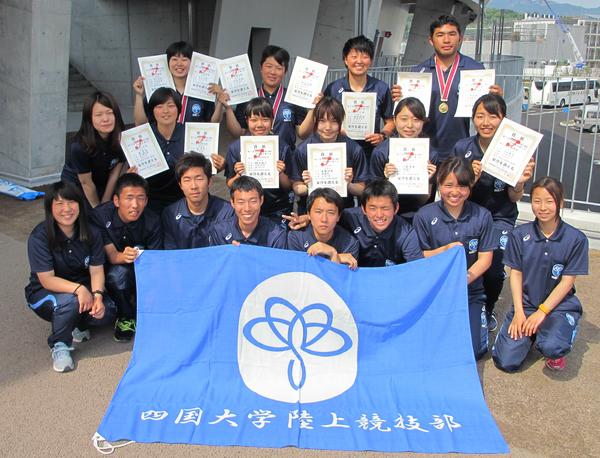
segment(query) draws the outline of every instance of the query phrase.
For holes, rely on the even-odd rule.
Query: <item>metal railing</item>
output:
[[[600,118],[592,132],[579,127],[579,118],[584,118],[588,113],[596,113],[600,116],[599,95],[600,90],[594,89],[594,85],[599,84],[595,78],[565,77],[550,77],[537,79],[541,84],[570,81],[573,86],[575,81],[584,80],[587,89],[582,97],[579,91],[571,90],[564,98],[560,97],[547,104],[530,104],[526,98],[531,81],[526,81],[523,76],[523,57],[499,56],[495,61],[483,62],[487,68],[496,68],[496,83],[503,87],[505,99],[507,103],[507,117],[544,134],[543,138],[535,154],[536,166],[533,179],[528,185],[527,190],[535,179],[548,175],[558,178],[565,186],[565,207],[575,209],[600,212],[600,149],[597,145],[600,131]],[[409,71],[410,67],[378,67],[369,69],[369,74],[385,82],[389,85],[395,84],[398,71]],[[326,84],[346,75],[347,69],[329,69],[326,79]]]

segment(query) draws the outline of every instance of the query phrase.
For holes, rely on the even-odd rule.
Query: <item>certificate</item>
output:
[[[307,156],[308,168],[311,178],[311,184],[309,188],[309,193],[314,189],[323,187],[334,189],[341,197],[347,197],[347,184],[344,178],[346,165],[346,143],[317,143],[307,145]]]
[[[473,106],[477,99],[483,95],[489,93],[489,87],[495,83],[495,69],[487,70],[464,70],[460,71],[460,78],[458,95],[459,95],[455,117],[471,117]]]
[[[241,162],[243,162],[245,167],[245,175],[253,177],[257,179],[265,189],[279,188],[279,173],[277,169],[277,162],[279,158],[279,137],[275,135],[267,136],[240,136],[240,142]]]
[[[352,139],[359,140],[363,140],[366,134],[374,133],[376,109],[376,93],[364,93],[342,92],[342,102],[345,112],[345,116],[343,124],[343,128],[347,136]]]
[[[211,94],[208,90],[210,84],[217,84],[219,79],[218,67],[219,59],[207,56],[193,51],[190,67],[185,86],[184,95],[212,102],[215,102],[215,94]]]
[[[409,97],[413,97],[416,98],[422,102],[426,111],[426,116],[428,116],[430,107],[432,86],[432,73],[428,72],[419,73],[413,72],[398,72],[397,83],[402,88],[402,99]]]
[[[389,145],[389,162],[396,166],[397,172],[390,176],[389,180],[396,188],[399,194],[429,194],[429,180],[427,168],[429,157],[429,138],[391,138]]]
[[[248,101],[257,96],[257,91],[248,55],[244,54],[239,56],[233,57],[220,61],[217,65],[219,70],[219,74],[223,87],[228,93],[230,97],[229,104],[234,105]]]
[[[286,93],[285,101],[292,104],[311,109],[316,106],[313,102],[315,98],[322,90],[328,67],[329,66],[297,56]]]
[[[120,143],[128,163],[130,167],[136,166],[138,169],[138,174],[145,178],[148,178],[169,169],[167,162],[153,132],[149,124],[146,123],[136,127],[122,132]]]
[[[175,90],[175,84],[168,66],[168,63],[166,54],[143,57],[138,58],[138,63],[140,68],[140,72],[144,79],[143,80],[146,98],[148,101],[155,90],[161,87],[168,87]]]
[[[219,123],[203,123],[187,122],[185,125],[185,133],[184,150],[186,153],[195,152],[202,154],[212,163],[211,156],[213,154],[218,154],[219,138]]]
[[[482,159],[482,170],[504,182],[514,187],[523,173],[527,164],[533,155],[543,136],[542,134],[519,124],[504,117],[501,123]]]

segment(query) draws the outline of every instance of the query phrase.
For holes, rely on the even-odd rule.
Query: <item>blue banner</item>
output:
[[[270,447],[292,446],[317,449],[477,453],[508,453],[508,449],[485,403],[472,351],[467,310],[466,272],[464,250],[458,247],[434,257],[392,267],[350,270],[345,266],[303,253],[246,246],[169,251],[145,251],[136,262],[138,301],[137,333],[131,360],[97,432],[108,440]]]

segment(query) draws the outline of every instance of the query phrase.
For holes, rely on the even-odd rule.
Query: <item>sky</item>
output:
[[[600,7],[600,0],[553,0],[554,2],[559,3],[567,3],[580,6],[589,8]]]

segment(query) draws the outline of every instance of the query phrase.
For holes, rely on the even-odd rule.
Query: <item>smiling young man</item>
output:
[[[393,113],[393,105],[389,86],[384,82],[367,74],[374,57],[374,43],[364,36],[360,35],[346,41],[342,51],[344,64],[348,71],[346,76],[330,83],[324,91],[324,95],[334,97],[341,102],[343,92],[376,92],[376,104],[375,127],[374,132],[366,135],[363,140],[358,140],[359,145],[364,149],[367,160],[369,162],[373,148],[391,136],[394,132]],[[384,124],[380,126],[383,118]]]
[[[456,18],[452,16],[442,15],[431,23],[429,41],[434,50],[433,56],[412,68],[412,72],[432,72],[432,95],[429,110],[429,121],[422,132],[431,139],[431,147],[438,151],[440,162],[451,155],[451,151],[457,141],[463,138],[469,137],[469,118],[454,117],[458,102],[458,89],[460,81],[460,71],[465,70],[479,70],[484,69],[483,64],[459,52],[463,37],[461,27]],[[402,88],[395,84],[392,88],[392,97],[395,102],[401,98]],[[503,94],[502,87],[493,84],[490,88],[490,93]]]
[[[153,250],[162,249],[162,231],[158,216],[146,207],[148,202],[148,185],[145,179],[135,173],[128,173],[121,176],[117,181],[112,201],[97,207],[93,213],[93,221],[101,230],[107,260],[106,273],[106,286],[117,307],[117,318],[114,335],[115,340],[123,342],[130,341],[135,332],[136,307],[135,303],[136,291],[133,263],[139,254],[140,250],[149,249]]]
[[[210,226],[213,222],[222,220],[232,217],[234,213],[230,204],[226,201],[209,193],[212,176],[211,164],[201,153],[191,152],[181,157],[175,166],[175,174],[180,187],[185,197],[168,206],[161,215],[161,219],[164,235],[164,249],[184,249],[205,247],[209,245],[208,239]]]
[[[269,44],[263,51],[260,63],[260,71],[262,83],[258,89],[258,96],[263,97],[269,102],[273,110],[272,132],[279,136],[281,143],[293,150],[296,142],[296,134],[302,134],[302,126],[307,112],[304,108],[285,102],[286,89],[282,84],[288,69],[290,58],[289,53],[281,47]],[[247,123],[246,108],[247,103],[242,103],[236,106],[235,110],[228,104],[229,96],[226,91],[219,94],[218,102],[226,109],[226,126],[231,135],[237,138],[243,135],[248,135],[249,128]],[[303,130],[307,132],[303,137],[310,131],[310,123]]]
[[[357,264],[361,267],[381,267],[404,263],[423,257],[416,234],[410,224],[396,214],[398,210],[398,195],[395,186],[386,179],[379,178],[371,181],[365,188],[362,198],[362,206],[344,210],[342,214],[340,224],[353,234],[358,241],[360,248]]]
[[[296,230],[288,232],[288,250],[305,251],[312,256],[322,256],[336,263],[345,264],[354,270],[357,266],[358,251],[359,247],[356,239],[344,229],[338,225],[341,213],[344,208],[344,202],[342,198],[335,190],[328,188],[316,188],[309,196],[307,202],[309,225],[301,230]]]
[[[262,186],[255,178],[244,175],[235,180],[230,189],[231,204],[235,213],[233,217],[214,223],[211,228],[208,242],[211,246],[231,244],[237,245],[246,244],[282,249],[286,249],[286,231],[270,219],[259,215],[264,199],[264,192]]]

